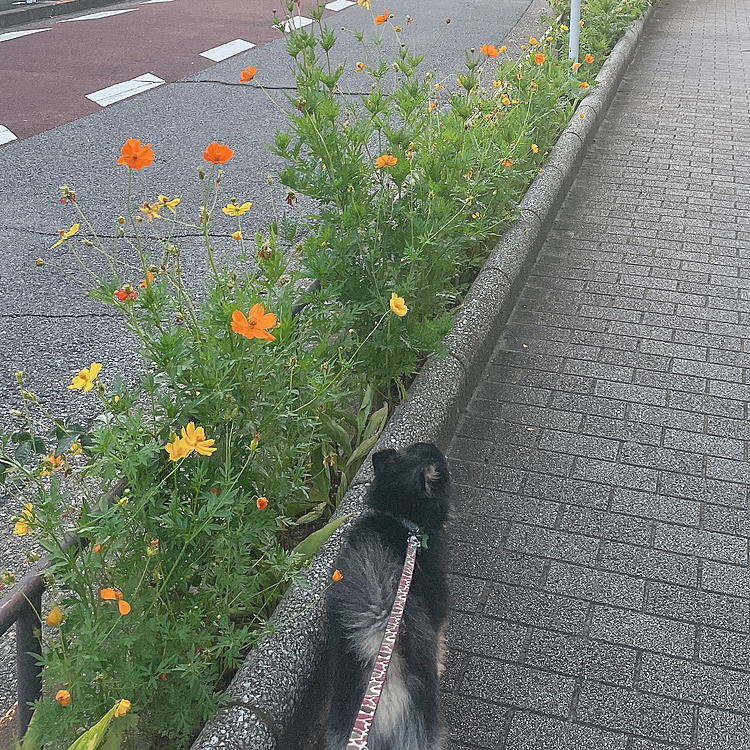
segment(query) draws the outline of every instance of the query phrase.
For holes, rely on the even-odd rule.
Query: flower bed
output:
[[[577,68],[560,59],[567,35],[563,24],[541,40],[532,38],[519,62],[489,44],[467,55],[467,68],[453,81],[437,81],[419,71],[420,56],[409,50],[409,17],[398,23],[385,11],[372,20],[398,42],[395,59],[386,61],[377,48],[354,64],[354,75],[368,78],[370,94],[357,99],[340,92],[343,69],[333,62],[335,35],[321,23],[322,7],[315,26],[286,35],[297,81],[288,134],[277,135],[274,147],[288,162],[281,174],[291,204],[297,192],[316,198],[318,208],[305,234],[287,217],[248,239],[241,228],[250,200],[219,199],[225,182],[231,182],[231,149],[218,143],[206,148],[201,175],[204,197],[197,225],[186,221],[177,196],[134,201],[138,172],[150,164],[150,149],[131,138],[119,156],[128,176],[125,215],[116,219],[118,240],[114,250],[100,242],[69,188],[62,197],[80,216],[60,237],[75,259],[82,247],[99,252],[112,269],[107,279],[88,276],[86,292],[120,311],[139,342],[145,374],[133,389],[95,363],[79,371],[69,384],[85,398],[99,398],[103,416],[92,432],[55,418],[48,440],[34,434],[40,406],[19,375],[26,406],[17,431],[5,437],[0,458],[8,480],[30,482],[38,494],[15,521],[17,533],[33,533],[52,557],[54,607],[46,617],[52,633],[44,658],[46,684],[65,698],[40,701],[32,728],[40,740],[62,748],[126,697],[134,706],[121,721],[134,724],[139,711],[146,734],[169,737],[169,747],[185,747],[194,729],[216,709],[218,683],[262,633],[273,606],[321,537],[294,551],[288,540],[299,526],[329,515],[419,362],[436,352],[469,283],[597,71],[600,51],[613,44],[584,26],[592,51]],[[205,292],[186,289],[172,229],[190,225],[202,231],[211,272]],[[104,489],[120,476],[128,482],[120,501],[96,514],[92,479]],[[213,228],[220,221],[235,222],[222,240],[238,249],[231,264],[217,263]],[[60,542],[72,518],[90,546],[76,553],[61,551]],[[605,18],[627,24],[646,3],[633,0],[612,6]],[[302,313],[291,316],[300,280],[317,277],[320,289],[305,294]],[[59,475],[80,483],[77,495],[63,495]],[[254,86],[263,75],[247,68],[244,83]],[[297,270],[290,271],[287,247],[292,246]],[[35,452],[45,457],[39,466],[29,460]],[[247,270],[251,256],[259,270]]]

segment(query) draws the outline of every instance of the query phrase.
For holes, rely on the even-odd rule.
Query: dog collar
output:
[[[411,534],[409,535],[419,539],[421,548],[427,549],[428,538],[428,534],[423,531],[419,526],[410,520],[386,511],[380,511],[385,515],[391,518],[399,523]]]

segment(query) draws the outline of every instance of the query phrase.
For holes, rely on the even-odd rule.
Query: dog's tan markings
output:
[[[425,493],[428,497],[432,497],[432,486],[440,477],[440,473],[436,465],[432,465],[425,468],[423,472],[425,487]]]

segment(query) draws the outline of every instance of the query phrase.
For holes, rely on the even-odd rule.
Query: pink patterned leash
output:
[[[366,750],[368,737],[383,688],[389,664],[394,650],[396,639],[401,622],[413,574],[417,552],[423,541],[412,532],[409,536],[404,566],[395,599],[381,644],[362,703],[345,750]]]

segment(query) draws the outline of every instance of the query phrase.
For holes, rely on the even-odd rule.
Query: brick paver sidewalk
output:
[[[750,747],[750,602],[747,405],[750,398],[750,46],[749,0],[665,0],[656,10],[634,61],[549,237],[449,451],[459,494],[453,562],[454,607],[445,688],[454,748],[504,748],[508,750],[734,750]]]

